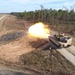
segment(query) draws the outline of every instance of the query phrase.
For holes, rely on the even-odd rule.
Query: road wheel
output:
[[[63,43],[63,47],[66,47],[64,45]]]

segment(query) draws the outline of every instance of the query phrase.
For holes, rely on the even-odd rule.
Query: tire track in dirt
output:
[[[4,23],[6,19],[6,15],[5,15],[1,17],[0,20],[0,30],[1,32],[4,25]]]
[[[71,46],[67,48],[65,48],[75,56],[75,46],[71,45],[73,46]]]
[[[64,48],[60,49],[57,49],[58,53],[59,52],[68,60],[75,66],[75,56],[70,52]]]

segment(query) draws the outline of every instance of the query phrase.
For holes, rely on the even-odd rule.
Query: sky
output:
[[[32,11],[41,9],[40,5],[41,7],[41,4],[44,8],[45,9],[50,9],[50,8],[58,10],[59,9],[66,9],[66,8],[70,9],[75,8],[75,0],[0,0],[0,13],[4,13],[17,12],[30,11]]]

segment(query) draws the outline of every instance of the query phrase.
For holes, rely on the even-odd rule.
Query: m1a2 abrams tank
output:
[[[54,39],[57,40],[61,47],[67,47],[72,45],[72,38],[70,36],[66,36],[63,34],[59,33],[58,35],[54,35]]]
[[[54,35],[49,35],[48,38],[49,40],[47,41],[50,41],[54,43],[58,48],[68,47],[68,46],[72,45],[72,38],[68,36],[66,36],[63,34],[59,34],[57,35],[56,35],[52,36]]]

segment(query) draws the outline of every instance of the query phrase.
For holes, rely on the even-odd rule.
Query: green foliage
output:
[[[61,9],[57,10],[53,9],[55,10],[51,9],[43,9],[43,7],[41,7],[41,10],[30,11],[26,12],[27,11],[23,12],[16,13],[14,12],[13,14],[13,12],[10,14],[15,15],[18,17],[22,19],[24,19],[28,21],[39,22],[37,21],[45,22],[51,24],[57,25],[61,24],[74,25],[75,25],[75,13],[73,9],[69,11],[67,10],[63,10]]]

